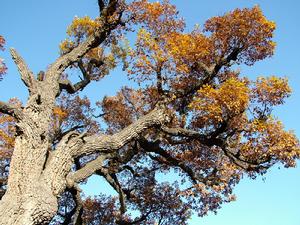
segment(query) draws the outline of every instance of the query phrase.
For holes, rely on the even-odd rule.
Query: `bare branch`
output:
[[[63,137],[64,137],[69,133],[73,132],[79,129],[81,129],[85,127],[84,125],[77,125],[73,127],[72,127],[69,129],[65,131],[62,131],[60,130],[55,134],[54,139],[57,144]]]
[[[104,177],[111,186],[115,189],[118,194],[119,192],[120,210],[121,214],[124,214],[126,210],[125,201],[125,195],[117,178],[115,174],[108,171],[108,169],[104,168],[103,167],[103,162],[112,155],[108,154],[105,154],[107,155],[101,155],[96,158],[96,159],[89,162],[83,167],[80,169],[74,172],[69,174],[66,179],[68,183],[68,186],[71,186],[82,181],[90,176],[95,173],[99,175]]]
[[[84,89],[90,82],[90,79],[85,79],[81,81],[80,81],[74,85],[69,80],[65,80],[59,81],[59,84],[60,90],[66,90],[69,94],[73,94]]]
[[[81,60],[78,62],[78,66],[83,75],[83,79],[75,84],[74,85],[68,80],[67,79],[59,81],[60,90],[66,90],[69,94],[73,94],[79,91],[82,91],[90,82],[91,81],[89,73],[85,70],[84,66]]]
[[[238,154],[236,154],[232,152],[228,149],[226,148],[225,143],[221,148],[225,155],[237,166],[245,170],[246,171],[256,171],[268,169],[272,164],[268,165],[264,165],[264,163],[270,162],[271,158],[269,157],[263,160],[250,161],[245,159]]]
[[[181,168],[190,178],[195,184],[201,179],[197,177],[192,169],[184,164],[183,162],[178,159],[177,159],[167,152],[160,147],[158,142],[151,142],[147,140],[144,138],[140,138],[139,142],[141,146],[144,150],[148,152],[152,152],[157,154],[163,157],[166,160],[161,161],[162,163],[171,165],[177,167]],[[158,161],[161,159],[153,157],[154,159]],[[201,182],[203,182],[202,179]]]
[[[106,18],[108,18],[108,16],[113,15],[114,12],[116,11],[117,7],[118,0],[109,0],[109,4],[108,2],[107,7],[104,7],[101,11],[101,7],[100,10],[101,15],[100,13],[100,15]],[[101,6],[101,1],[100,4]]]
[[[36,81],[33,74],[29,69],[24,60],[18,53],[14,48],[10,48],[10,51],[12,58],[17,66],[18,68],[18,70],[21,76],[21,78],[24,83],[28,88],[30,92],[33,92],[36,88]]]
[[[224,132],[227,126],[225,124],[227,123],[222,123],[221,126],[211,133],[205,135],[193,130],[181,128],[179,127],[173,128],[169,128],[165,126],[162,126],[161,130],[165,133],[170,135],[173,136],[177,136],[186,137],[192,139],[198,140],[201,144],[208,146],[219,145],[221,144],[220,140],[217,137],[218,135]]]
[[[103,161],[108,157],[114,157],[117,150],[129,143],[129,142],[138,138],[145,130],[155,126],[160,126],[169,120],[169,116],[165,112],[165,108],[160,108],[154,110],[137,120],[137,121],[121,131],[113,135],[101,135],[97,134],[89,136],[85,133],[80,135],[76,132],[72,132],[65,135],[57,145],[52,157],[47,162],[44,173],[46,177],[56,177],[55,181],[51,181],[55,187],[55,192],[60,192],[62,187],[67,183],[67,186],[72,187],[76,183],[90,176],[103,165]],[[92,161],[74,173],[70,173],[71,166],[75,159],[83,155],[87,155],[99,152],[101,155],[96,160]]]
[[[157,85],[157,89],[159,94],[163,94],[163,84],[162,69],[162,63],[161,63],[157,66],[156,71]]]
[[[199,134],[199,132],[192,130],[182,128],[178,127],[174,128],[170,128],[165,126],[163,126],[162,125],[161,130],[164,132],[171,135],[176,136],[185,136],[189,137],[202,138],[204,135]]]
[[[100,168],[97,172],[98,175],[103,176],[106,180],[114,189],[119,195],[120,209],[121,214],[124,214],[126,211],[125,194],[115,174],[113,173],[109,173],[108,169]]]

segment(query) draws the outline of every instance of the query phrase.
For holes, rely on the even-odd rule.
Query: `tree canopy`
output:
[[[67,38],[59,44],[60,57],[44,71],[34,75],[15,49],[9,49],[29,94],[28,101],[22,104],[16,98],[7,103],[0,101],[0,183],[1,187],[0,224],[161,224],[186,224],[192,213],[204,216],[210,211],[215,212],[225,203],[234,200],[233,189],[245,175],[254,179],[279,162],[286,167],[294,167],[300,156],[299,142],[293,131],[286,131],[281,121],[272,115],[272,110],[285,102],[291,93],[287,78],[275,76],[261,76],[254,80],[241,76],[238,65],[253,66],[256,62],[272,56],[276,45],[273,36],[276,26],[274,22],[267,19],[259,7],[236,9],[225,14],[208,19],[202,27],[196,26],[191,32],[187,32],[184,19],[180,17],[176,7],[166,0],[155,2],[144,0],[127,1],[119,0],[98,0],[99,18],[76,17],[67,29]],[[113,96],[106,96],[93,106],[89,98],[79,94],[92,82],[99,82],[117,67],[121,67],[130,79],[137,84],[133,87],[124,86]],[[116,192],[117,196],[100,195],[95,198],[81,198],[79,185],[92,175],[102,176]],[[175,174],[178,180],[167,182],[158,179],[159,174]],[[6,67],[0,59],[0,80],[5,73]],[[0,49],[4,47],[4,38],[0,37]]]

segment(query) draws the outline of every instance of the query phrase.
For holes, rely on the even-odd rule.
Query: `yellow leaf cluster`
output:
[[[67,53],[80,43],[82,39],[90,35],[100,26],[100,22],[96,19],[94,20],[89,17],[90,16],[86,16],[81,18],[77,17],[76,16],[67,30],[67,33],[69,37],[62,42],[61,42],[59,47],[60,49],[60,53],[63,54]],[[74,41],[70,40],[75,37]]]
[[[284,99],[285,98],[289,96],[291,92],[291,89],[288,84],[288,80],[286,78],[282,78],[274,76],[273,76],[265,78],[266,77],[259,77],[255,83],[254,93],[254,97],[256,97],[259,103],[260,102],[264,103],[268,103],[271,105],[275,105],[282,104]]]
[[[190,72],[191,65],[192,65],[201,60],[201,62],[207,62],[210,54],[212,50],[212,46],[210,40],[206,36],[199,32],[196,31],[191,33],[186,34],[180,33],[173,33],[168,35],[167,40],[167,49],[170,54],[176,63],[176,67],[178,71],[187,73]]]
[[[85,16],[81,18],[77,17],[76,16],[72,23],[68,28],[67,30],[67,34],[70,36],[75,36],[79,34],[77,33],[83,33],[87,35],[91,35],[94,31],[95,33],[96,28],[100,26],[100,23],[96,20],[91,19],[89,16]]]
[[[244,111],[248,107],[249,101],[249,89],[246,82],[239,80],[235,78],[231,78],[226,81],[218,88],[214,88],[210,85],[206,85],[199,90],[197,96],[190,105],[190,108],[194,110],[202,121],[209,124],[211,123],[215,124],[215,123],[223,121],[227,117],[237,115]]]
[[[59,46],[60,52],[61,56],[62,55],[68,52],[75,47],[75,43],[72,41],[68,39],[65,39],[65,40],[61,42]]]
[[[14,133],[15,129],[14,128],[14,124],[15,122],[13,117],[6,115],[0,113],[0,158],[4,156],[5,157],[10,156],[11,153],[14,146],[15,136],[14,138]]]

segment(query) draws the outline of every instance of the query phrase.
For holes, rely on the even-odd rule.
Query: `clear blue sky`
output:
[[[300,125],[299,121],[300,109],[300,73],[299,69],[300,61],[300,47],[299,43],[300,29],[300,1],[294,0],[287,0],[283,1],[277,0],[246,0],[212,0],[208,1],[192,0],[170,0],[177,5],[190,30],[196,22],[201,25],[209,17],[222,14],[237,7],[250,7],[256,4],[260,5],[267,17],[277,23],[277,27],[275,39],[277,43],[277,49],[273,58],[258,63],[252,67],[243,67],[242,74],[252,77],[259,75],[279,75],[288,77],[294,93],[284,106],[280,107],[275,113],[286,124],[286,128],[295,130],[296,134],[300,137]],[[0,5],[1,9],[0,18],[1,23],[0,32],[7,40],[7,47],[15,47],[26,60],[31,69],[35,72],[45,69],[58,55],[58,43],[65,38],[65,29],[75,15],[81,16],[86,15],[95,16],[97,12],[96,0],[54,0],[50,1],[32,0],[23,1],[19,0],[1,0]],[[300,225],[300,168],[292,169],[279,169],[275,167],[265,177],[265,181],[260,178],[254,181],[246,179],[241,182],[236,188],[237,201],[223,206],[216,216],[212,214],[204,218],[192,218],[189,224],[219,225]],[[12,97],[17,97],[25,101],[27,93],[19,78],[15,65],[11,61],[8,51],[0,54],[4,58],[9,69],[6,77],[0,84],[0,100],[7,100]],[[112,95],[118,87],[127,83],[125,75],[118,72],[106,78],[102,82],[93,84],[86,90],[86,94],[91,93],[93,99],[99,99],[105,94]],[[96,194],[105,189],[101,180],[93,179],[84,188],[88,194]]]

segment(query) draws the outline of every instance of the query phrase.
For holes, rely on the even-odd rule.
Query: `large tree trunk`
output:
[[[39,90],[36,94],[30,96],[26,106],[23,111],[22,116],[16,125],[17,131],[13,155],[11,160],[7,190],[0,203],[0,225],[25,225],[48,224],[56,213],[58,207],[57,198],[54,194],[50,183],[53,178],[44,176],[43,172],[51,147],[51,143],[49,130],[51,122],[51,117],[55,99],[54,97]]]
[[[26,193],[24,193],[20,196],[15,195],[14,193],[6,193],[1,202],[0,207],[0,225],[29,225],[48,224],[56,213],[57,211],[57,200],[47,188],[45,184],[40,184],[34,188]]]
[[[8,182],[8,188],[0,203],[0,225],[25,225],[48,224],[57,211],[57,199],[54,195],[49,184],[51,178],[45,179],[42,173],[49,145],[44,137],[40,137],[41,129],[30,127],[29,124],[33,125],[34,123],[19,124],[25,132],[18,137],[16,139],[14,152],[10,167],[10,174]]]
[[[58,208],[57,198],[65,191],[66,187],[71,188],[90,176],[102,166],[102,161],[116,151],[138,137],[143,131],[151,127],[160,126],[169,119],[166,115],[165,109],[160,107],[114,135],[89,135],[85,133],[67,132],[54,145],[53,134],[53,110],[56,104],[56,99],[64,89],[70,94],[73,94],[83,89],[90,81],[89,75],[85,74],[85,80],[72,85],[70,81],[63,80],[61,75],[69,66],[79,62],[82,57],[91,49],[100,45],[117,26],[121,22],[122,10],[116,8],[117,0],[109,0],[105,9],[101,9],[101,20],[103,24],[90,36],[83,42],[71,51],[58,58],[48,69],[42,78],[36,79],[23,60],[13,48],[11,53],[20,73],[22,81],[28,87],[29,97],[26,105],[22,108],[0,102],[0,112],[15,117],[17,130],[13,155],[11,160],[7,190],[0,203],[0,225],[29,225],[48,224],[57,212]],[[101,157],[100,164],[96,159],[77,171],[70,173],[74,159],[87,154],[99,153]],[[120,13],[120,18],[116,22],[111,20],[115,13]]]

